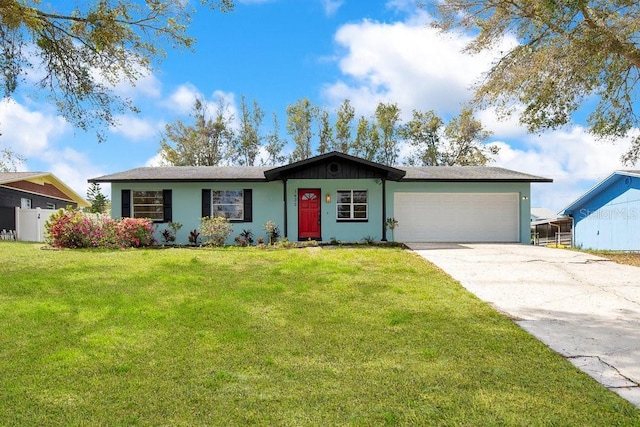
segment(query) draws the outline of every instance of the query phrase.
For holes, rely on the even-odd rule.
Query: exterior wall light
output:
[[[529,199],[529,197],[527,196],[522,196],[522,200],[525,201]]]
[[[331,194],[329,193],[327,193],[325,197],[326,203],[330,203],[331,201]]]

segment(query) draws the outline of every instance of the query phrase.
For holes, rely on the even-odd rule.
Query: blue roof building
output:
[[[563,210],[563,214],[571,216],[574,222],[574,242],[576,247],[587,249],[633,251],[640,251],[640,170],[622,170],[616,171],[593,187]]]

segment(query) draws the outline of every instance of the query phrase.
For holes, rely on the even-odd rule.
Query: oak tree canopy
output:
[[[539,0],[442,0],[421,5],[435,15],[434,26],[446,32],[460,30],[475,36],[465,49],[470,53],[476,53],[500,46],[506,36],[516,36],[518,43],[503,53],[476,88],[473,105],[479,107],[495,106],[502,117],[517,113],[521,122],[532,132],[558,128],[570,122],[573,114],[582,108],[588,110],[587,124],[591,133],[600,138],[614,141],[624,137],[631,137],[632,146],[622,159],[627,163],[635,163],[640,157],[640,120],[638,116],[638,83],[640,76],[640,2],[628,0],[573,0],[561,1]]]
[[[153,63],[164,56],[167,48],[193,48],[194,40],[185,33],[195,8],[190,1],[158,0],[95,0],[71,2],[42,2],[38,0],[0,0],[0,85],[5,97],[13,95],[21,84],[27,81],[55,103],[60,114],[80,129],[96,129],[99,139],[103,138],[105,126],[114,125],[114,113],[137,109],[130,100],[123,99],[114,92],[115,85],[121,82],[133,84],[152,69]],[[234,0],[202,0],[201,3],[224,12],[233,10]]]

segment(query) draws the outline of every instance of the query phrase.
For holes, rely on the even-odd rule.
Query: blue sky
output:
[[[264,133],[271,127],[273,111],[278,115],[282,136],[286,139],[286,107],[305,97],[332,112],[347,97],[359,115],[370,116],[378,102],[396,102],[407,119],[413,109],[434,110],[445,119],[458,114],[462,105],[471,98],[470,86],[487,70],[492,58],[490,53],[471,57],[460,51],[468,40],[464,35],[439,35],[428,26],[429,16],[411,0],[240,0],[233,12],[224,14],[200,8],[188,32],[198,40],[194,52],[170,51],[163,61],[134,87],[118,86],[118,92],[133,99],[143,112],[119,117],[120,125],[108,130],[106,142],[98,143],[94,134],[74,129],[60,117],[50,105],[29,97],[27,88],[0,104],[0,147],[10,147],[27,159],[19,170],[52,172],[82,195],[86,193],[87,179],[136,167],[157,164],[159,143],[164,126],[179,118],[187,119],[195,96],[201,96],[214,105],[220,96],[235,110],[243,94],[250,103],[255,99],[265,112]],[[501,151],[493,165],[554,178],[554,184],[533,184],[532,204],[558,210],[616,169],[623,168],[618,158],[628,147],[628,140],[612,145],[594,141],[577,118],[574,125],[540,135],[528,135],[515,119],[499,122],[490,109],[476,115],[493,134],[489,142],[501,145]]]

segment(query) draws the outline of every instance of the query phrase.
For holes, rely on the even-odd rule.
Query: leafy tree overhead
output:
[[[0,5],[0,65],[3,71],[0,76],[4,96],[12,96],[27,74],[38,75],[39,80],[36,86],[27,90],[40,89],[56,104],[61,115],[81,129],[96,128],[99,138],[104,136],[101,128],[115,123],[114,112],[136,109],[130,102],[119,97],[112,90],[116,83],[123,81],[133,84],[151,70],[153,62],[159,60],[165,53],[162,46],[193,48],[194,40],[185,33],[194,6],[189,1],[157,0],[104,0],[45,2],[38,0],[1,0]],[[202,0],[203,4],[229,12],[233,8],[234,0]]]
[[[514,35],[519,43],[505,50],[476,89],[474,105],[481,107],[493,105],[503,117],[518,112],[522,123],[532,132],[558,128],[570,122],[573,114],[582,107],[591,109],[587,121],[591,132],[601,138],[613,140],[627,136],[632,138],[631,148],[622,158],[627,163],[635,163],[640,157],[640,135],[635,131],[640,125],[637,108],[640,74],[640,2],[625,0],[594,0],[564,1],[530,0],[444,0],[424,5],[434,12],[436,20],[434,25],[444,31],[463,30],[475,35],[465,51],[475,53],[501,46],[504,50],[504,36]]]

